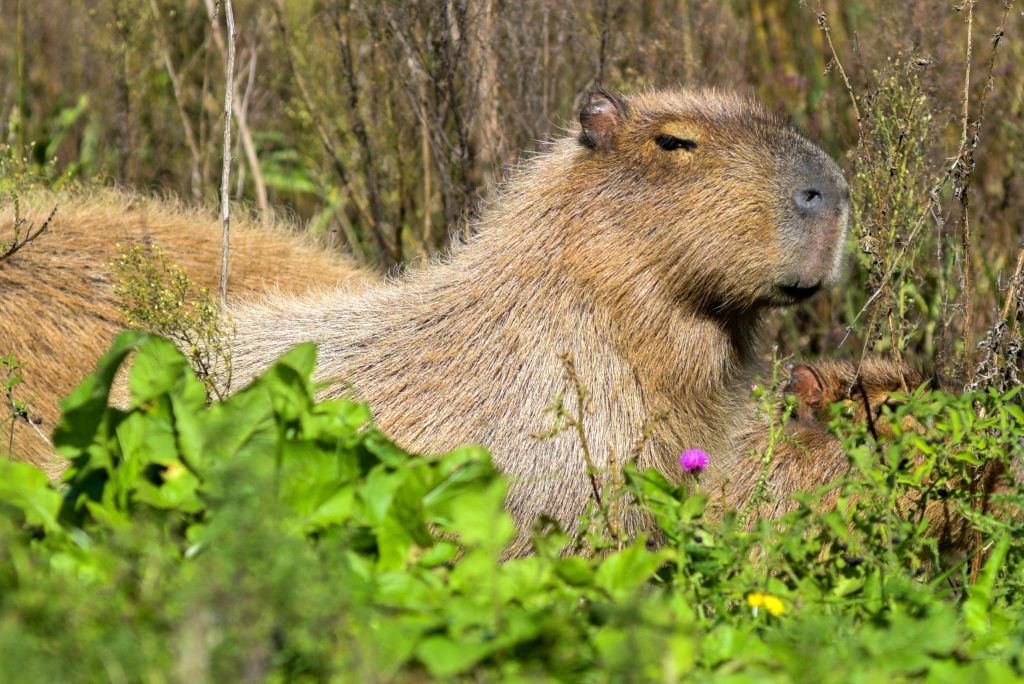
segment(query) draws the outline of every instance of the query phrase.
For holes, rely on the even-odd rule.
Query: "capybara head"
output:
[[[859,364],[846,361],[826,361],[815,364],[803,363],[793,364],[789,369],[790,378],[782,391],[797,398],[791,418],[807,428],[828,429],[831,404],[841,402],[850,409],[853,420],[858,423],[865,422],[875,435],[891,433],[891,427],[883,419],[884,407],[895,408],[900,400],[895,395],[912,392],[927,382],[925,376],[911,367],[880,359],[865,358]],[[912,428],[909,424],[903,428]]]
[[[877,434],[892,434],[883,407],[898,400],[898,393],[915,390],[922,382],[921,374],[909,367],[878,359],[865,359],[859,364],[848,361],[825,361],[814,364],[799,363],[789,366],[789,379],[776,396],[776,417],[781,420],[785,412],[785,394],[796,400],[780,439],[773,439],[768,425],[761,418],[751,422],[742,433],[735,453],[719,467],[709,472],[703,484],[712,493],[722,492],[724,508],[745,508],[754,495],[762,472],[750,459],[760,459],[775,445],[764,482],[769,497],[760,507],[761,516],[775,517],[794,508],[793,493],[811,491],[834,481],[849,471],[850,464],[841,439],[830,432],[831,406],[836,403],[845,404],[856,422],[865,422]]]
[[[616,234],[597,238],[597,249],[621,249],[656,270],[673,295],[716,311],[791,304],[809,296],[838,277],[849,212],[849,189],[838,167],[830,157],[781,118],[751,99],[712,91],[659,91],[623,97],[598,89],[590,94],[580,113],[580,187],[598,203],[611,205],[614,216],[608,216],[602,228]]]
[[[825,484],[844,472],[848,457],[839,439],[829,433],[830,404],[842,403],[849,409],[855,422],[865,423],[875,438],[883,441],[894,432],[885,408],[895,409],[902,400],[900,396],[923,386],[938,388],[937,378],[928,378],[911,367],[879,359],[863,359],[860,364],[846,361],[796,364],[790,368],[790,380],[783,391],[796,399],[789,429],[795,447],[803,449],[806,459],[801,464],[790,448],[783,448],[778,455],[784,462],[772,476],[782,481],[794,480],[800,484],[795,489],[811,489]],[[974,541],[975,534],[968,520],[943,498],[931,496],[924,504],[924,517],[928,522],[927,533],[938,541],[940,550],[947,559],[954,559],[962,555]],[[1003,472],[1000,464],[994,463],[989,467],[978,468],[967,481],[947,482],[940,490],[952,486],[968,489],[987,510],[989,494],[999,489]],[[920,504],[921,491],[911,491],[899,502],[904,511],[916,511]],[[923,429],[911,415],[903,418],[900,426],[903,431]],[[901,467],[918,467],[923,460],[920,456]]]

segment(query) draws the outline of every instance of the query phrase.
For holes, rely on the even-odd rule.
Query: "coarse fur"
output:
[[[216,291],[219,275],[222,225],[214,212],[186,206],[172,199],[154,199],[118,189],[68,192],[33,191],[20,198],[22,216],[39,226],[55,206],[58,210],[48,231],[0,264],[0,355],[12,354],[24,364],[24,382],[15,388],[15,397],[29,403],[30,417],[42,423],[20,420],[15,424],[12,456],[44,468],[52,477],[61,471],[65,463],[54,457],[48,439],[59,415],[58,402],[92,370],[117,333],[126,326],[113,291],[112,259],[135,244],[159,246],[171,262],[183,268],[196,285]],[[236,209],[232,219],[229,291],[232,298],[266,292],[295,293],[338,287],[346,291],[379,278],[369,269],[361,269],[345,255],[319,247],[282,221],[257,220]],[[4,427],[0,453],[8,452],[9,406],[0,409]],[[14,206],[8,202],[0,215],[0,226],[10,225]]]
[[[484,212],[472,238],[443,259],[354,296],[277,297],[232,309],[237,332],[232,354],[236,381],[254,376],[294,344],[310,340],[319,343],[318,379],[329,383],[325,396],[351,394],[369,401],[382,428],[414,452],[435,452],[477,442],[491,448],[497,467],[510,477],[509,507],[522,531],[510,554],[528,551],[527,531],[538,512],[547,512],[569,529],[588,503],[590,488],[578,438],[566,430],[545,441],[533,437],[552,428],[551,403],[568,389],[560,353],[571,358],[591,397],[583,425],[599,469],[637,452],[639,464],[677,476],[679,450],[696,446],[723,454],[749,385],[759,366],[761,320],[767,309],[792,303],[836,279],[847,221],[849,191],[833,160],[776,116],[748,98],[709,90],[647,92],[624,98],[599,90],[589,96],[576,137],[564,139],[520,168]],[[792,208],[793,191],[820,182],[830,203],[826,212],[811,220]],[[669,151],[657,144],[663,135],[686,142]]]
[[[796,403],[776,442],[769,462],[763,468],[761,458],[769,448],[769,419],[763,416],[753,419],[739,434],[736,447],[724,458],[715,462],[701,478],[701,488],[709,494],[712,514],[756,506],[755,517],[776,518],[796,508],[795,493],[813,491],[836,481],[853,468],[840,439],[830,431],[831,404],[842,403],[855,423],[868,423],[869,430],[883,442],[893,431],[882,407],[898,402],[893,395],[912,393],[921,387],[937,389],[936,382],[909,366],[878,358],[865,358],[859,363],[851,361],[825,361],[813,364],[801,363],[792,367],[790,380],[776,398],[774,421],[784,418],[784,394],[792,395]],[[932,498],[924,507],[923,514],[928,523],[927,534],[934,537],[947,559],[962,555],[974,541],[974,534],[968,520],[954,510],[945,500]],[[1002,469],[978,468],[973,482],[961,484],[966,487],[981,487],[986,505],[990,494],[1002,486]],[[900,500],[899,504],[904,511],[919,510],[919,503],[912,494]],[[821,500],[826,507],[834,505],[840,491],[834,489]],[[921,429],[911,415],[900,425],[905,430]],[[764,478],[763,496],[755,505],[753,501],[762,474]]]
[[[830,405],[840,402],[849,407],[853,422],[862,423],[871,418],[873,429],[885,433],[888,426],[876,420],[882,407],[894,392],[912,392],[924,383],[924,377],[915,369],[878,358],[864,358],[860,364],[850,361],[824,361],[814,364],[800,363],[792,367],[790,379],[774,399],[774,416],[753,416],[738,434],[736,445],[723,458],[715,460],[700,477],[701,487],[711,497],[715,511],[746,509],[757,490],[758,481],[764,476],[765,488],[757,512],[760,517],[774,518],[796,508],[793,493],[813,490],[832,482],[848,472],[850,465],[841,441],[829,429]],[[769,449],[771,421],[780,432],[775,442],[770,462],[762,469],[762,457]],[[784,416],[784,395],[791,395],[796,402],[786,423],[780,424]],[[756,411],[751,406],[748,416]]]

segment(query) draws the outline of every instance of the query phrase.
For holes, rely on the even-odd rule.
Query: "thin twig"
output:
[[[588,477],[594,498],[599,508],[604,509],[599,486],[596,479],[597,467],[592,457],[585,431],[584,422],[587,400],[587,391],[580,381],[574,362],[568,355],[564,354],[559,357],[563,364],[566,374],[572,385],[577,399],[577,416],[568,416],[571,425],[577,433],[588,470]]]
[[[211,19],[215,26],[219,8],[223,5],[228,33],[227,46],[224,123],[223,162],[220,192],[221,196],[222,240],[220,291],[222,304],[226,305],[227,299],[229,265],[230,209],[230,170],[232,161],[231,148],[231,130],[234,83],[234,72],[236,48],[235,43],[236,32],[234,18],[232,0],[219,0]]]
[[[832,57],[831,64],[834,64],[837,68],[843,81],[850,99],[856,118],[858,134],[858,147],[862,139],[862,119],[856,96],[846,71],[837,53],[832,40],[830,28],[827,21],[827,16],[823,6],[823,0],[819,0],[818,7],[819,9],[817,19],[819,28],[824,32]]]
[[[601,28],[598,59],[598,68],[595,82],[599,86],[603,85],[606,69],[609,26],[610,22],[610,0],[604,0],[601,13]]]
[[[57,212],[56,205],[41,225],[37,228],[20,216],[20,201],[17,195],[13,195],[13,199],[15,214],[13,225],[13,237],[10,242],[0,242],[0,263],[8,259],[21,249],[47,232]],[[21,231],[27,224],[27,228],[23,237]]]
[[[236,115],[239,131],[239,136],[242,149],[251,172],[258,206],[262,214],[266,215],[269,210],[269,200],[266,186],[253,138],[249,129],[248,122],[249,103],[255,83],[256,66],[259,55],[255,39],[251,48],[251,58],[249,62],[248,77],[240,108]],[[254,35],[259,35],[259,31],[254,29]]]
[[[162,28],[162,21],[156,0],[150,0],[150,7],[154,21],[154,25],[158,46],[165,69],[171,82],[172,91],[181,121],[186,143],[193,158],[193,164],[190,172],[191,176],[191,190],[193,197],[198,200],[202,195],[200,172],[201,161],[202,157],[192,124],[184,105],[184,100],[180,77],[173,63]]]
[[[375,237],[380,253],[380,261],[383,266],[389,267],[401,261],[400,253],[401,247],[400,240],[396,240],[395,245],[389,245],[385,233],[385,224],[380,196],[380,182],[377,172],[374,152],[362,113],[361,96],[353,53],[350,25],[342,19],[350,13],[350,8],[346,5],[343,9],[339,4],[332,7],[334,16],[332,24],[338,41],[338,47],[348,86],[348,102],[352,123],[351,127],[353,135],[360,148],[363,175],[371,221],[369,228]]]
[[[964,0],[968,11],[968,39],[962,127],[961,153],[962,161],[959,167],[954,189],[961,202],[961,233],[963,244],[964,301],[963,306],[966,384],[971,387],[974,378],[975,368],[971,362],[974,349],[972,325],[970,320],[972,298],[971,277],[971,237],[969,219],[969,190],[975,167],[975,152],[980,143],[980,134],[984,119],[988,95],[994,88],[994,68],[999,46],[1005,33],[1006,20],[1013,4],[1013,0],[1005,0],[998,26],[992,37],[992,47],[987,66],[985,85],[977,105],[978,112],[974,121],[969,123],[969,91],[972,54],[973,11],[975,0]],[[993,323],[993,331],[1006,322],[1019,280],[1022,263],[1019,257],[1008,295],[999,319]],[[1023,249],[1020,257],[1024,257]]]
[[[373,223],[371,215],[356,191],[351,179],[350,173],[327,129],[319,109],[315,106],[305,79],[297,63],[293,50],[294,49],[285,24],[283,6],[279,0],[272,5],[279,33],[283,44],[285,56],[291,73],[325,151],[331,159],[332,165],[364,225],[372,227]]]
[[[566,408],[564,398],[560,395],[552,409],[555,415],[555,425],[551,431],[535,435],[539,440],[553,437],[567,428],[573,428],[580,443],[587,470],[587,477],[595,504],[600,512],[610,536],[618,544],[620,540],[619,529],[603,499],[597,476],[600,472],[593,458],[584,424],[589,399],[587,387],[581,382],[574,362],[568,353],[558,355],[576,398],[576,413],[572,413]]]
[[[963,279],[962,302],[964,345],[964,368],[970,383],[973,370],[971,363],[973,340],[971,320],[972,300],[972,271],[971,238],[969,215],[969,182],[974,169],[973,148],[968,146],[968,136],[970,124],[970,91],[973,50],[973,29],[975,0],[965,0],[967,11],[967,39],[962,116],[962,130],[960,163],[954,184],[954,191],[959,197],[961,208],[961,219],[962,275]]]
[[[23,119],[26,113],[26,82],[24,8],[22,0],[18,0],[16,6],[15,48],[16,54],[15,74],[16,86],[16,105],[13,117],[16,149],[16,154],[20,155],[24,154],[25,146],[25,123]]]
[[[1016,298],[1016,292],[1021,283],[1022,277],[1024,274],[1024,246],[1018,253],[1016,265],[1009,287],[1006,299],[1002,308],[1000,318],[1002,322],[1008,321],[1012,304]]]

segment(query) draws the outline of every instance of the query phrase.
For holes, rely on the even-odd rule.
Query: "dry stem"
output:
[[[832,56],[832,60],[830,66],[834,64],[838,69],[851,101],[856,118],[858,134],[858,147],[862,139],[862,119],[856,96],[846,71],[835,49],[831,36],[831,29],[827,22],[827,16],[823,6],[823,1],[819,0],[818,6],[819,10],[817,16],[818,26],[824,33]]]
[[[222,243],[220,290],[222,304],[226,305],[227,297],[230,249],[229,245],[230,229],[230,170],[232,161],[231,146],[231,124],[233,113],[234,70],[236,49],[235,42],[236,33],[233,10],[232,0],[219,0],[210,19],[216,27],[219,7],[223,6],[225,13],[225,19],[228,31],[227,45],[224,122],[223,160],[220,193],[221,197]]]
[[[967,39],[962,117],[962,133],[960,153],[957,155],[960,162],[954,188],[955,193],[959,196],[961,207],[961,235],[963,288],[962,293],[965,369],[969,383],[973,372],[971,361],[973,343],[972,328],[970,319],[972,306],[971,245],[971,237],[969,215],[969,183],[974,167],[973,151],[975,146],[968,146],[971,71],[973,54],[973,29],[975,0],[964,0],[968,12],[967,25]],[[980,120],[975,124],[980,128]],[[978,136],[975,132],[975,142]]]

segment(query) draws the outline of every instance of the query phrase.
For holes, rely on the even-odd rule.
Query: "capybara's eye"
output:
[[[655,139],[656,144],[663,150],[668,151],[683,149],[689,151],[696,149],[697,143],[693,140],[680,138],[669,135],[658,135]]]

